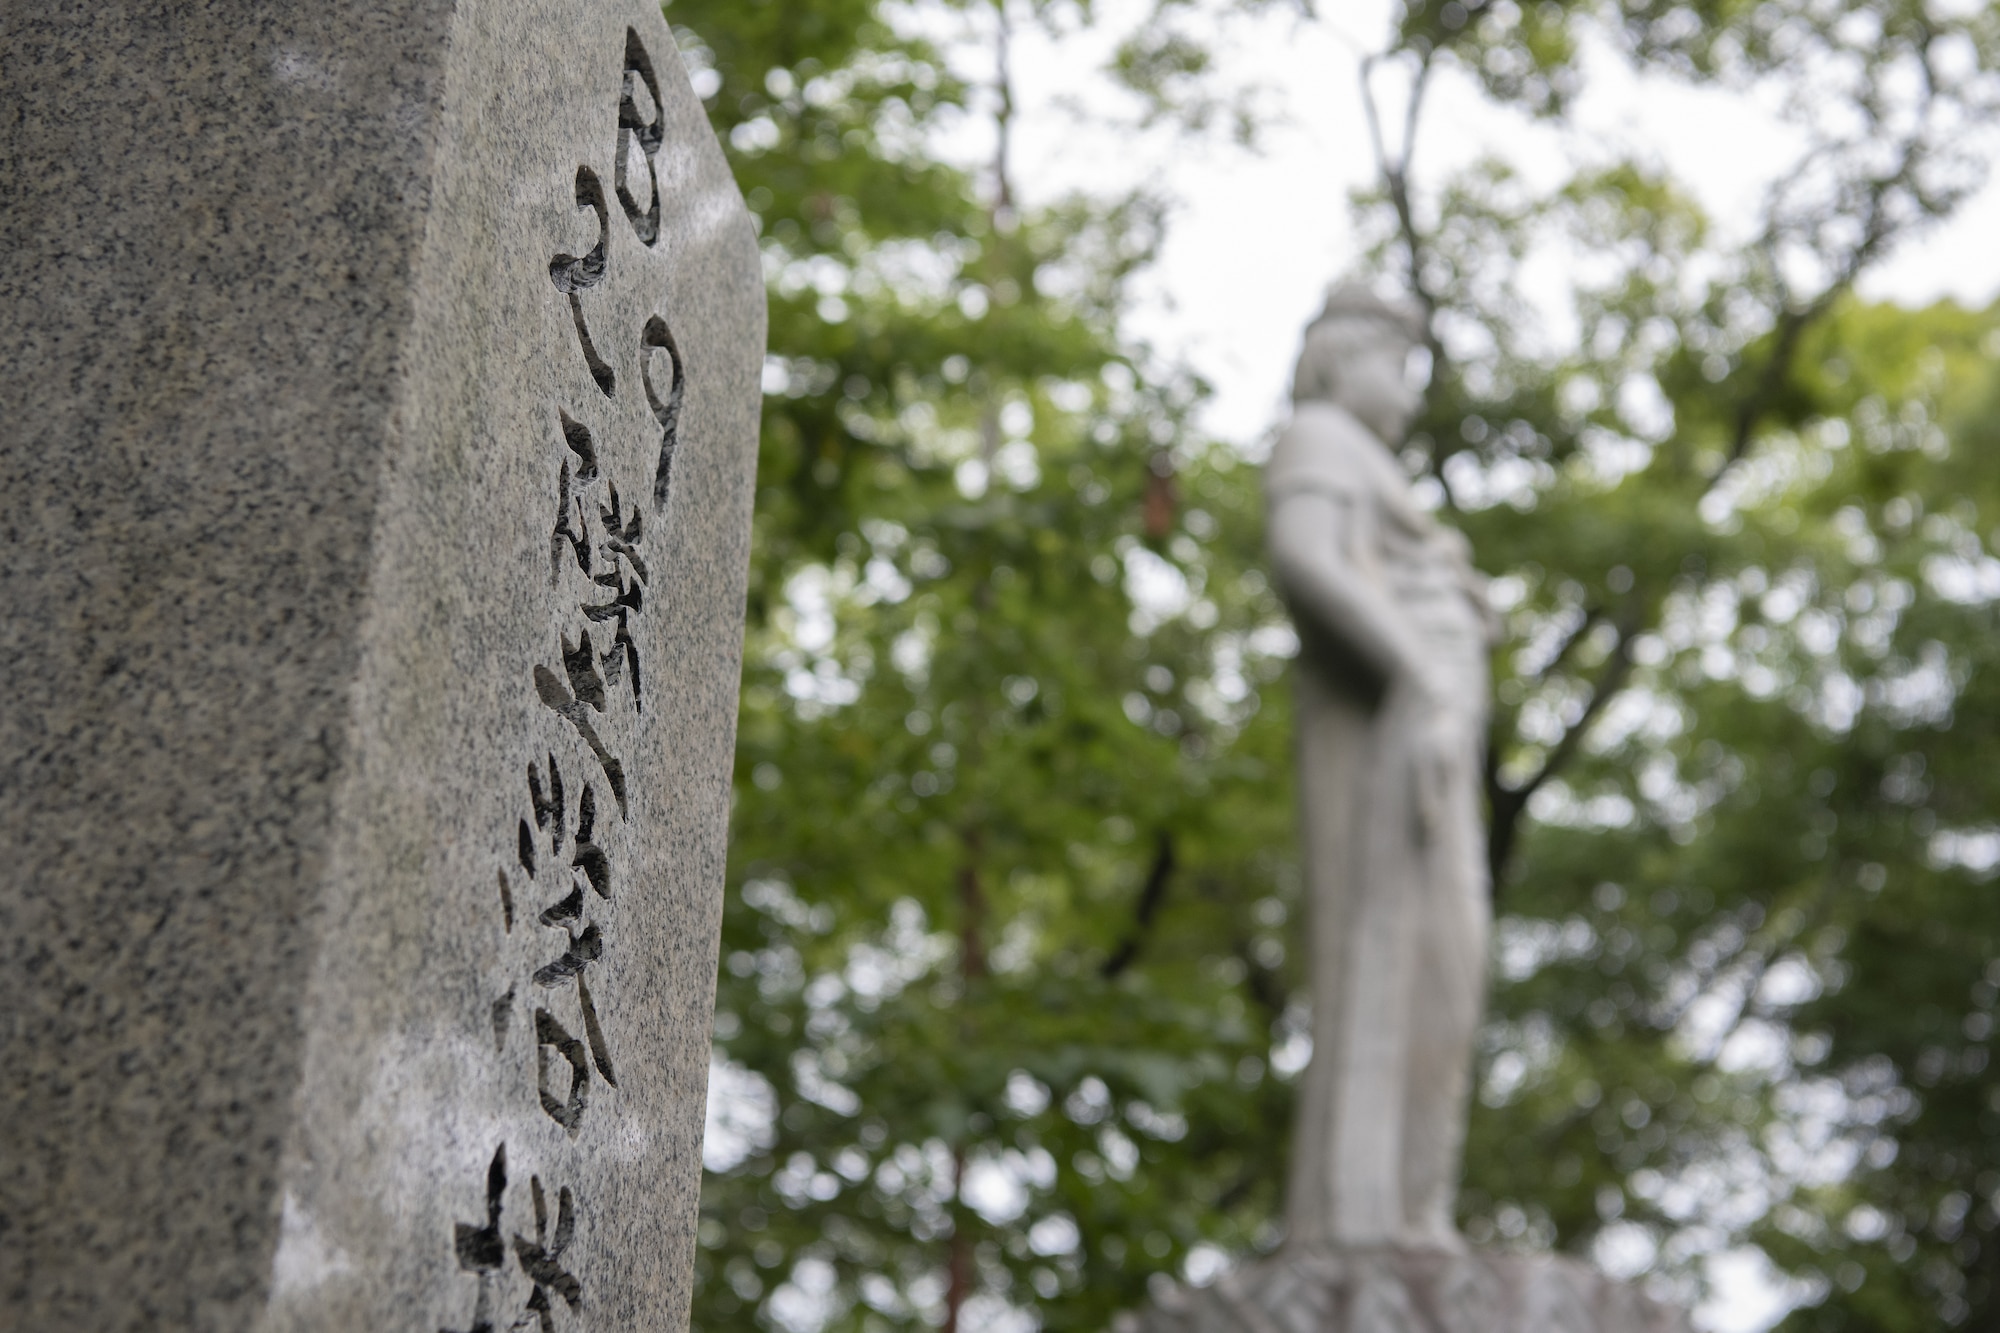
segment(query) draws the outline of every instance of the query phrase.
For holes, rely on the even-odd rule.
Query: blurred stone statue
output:
[[[1284,1244],[1205,1285],[1161,1283],[1146,1306],[1119,1316],[1113,1333],[1692,1333],[1687,1316],[1571,1257],[1469,1250],[1452,1219],[1470,1090],[1473,1041],[1482,1011],[1489,914],[1480,792],[1493,621],[1463,538],[1433,521],[1417,502],[1395,454],[1420,400],[1406,365],[1423,341],[1422,315],[1352,282],[1335,288],[1307,331],[1294,382],[1294,415],[1273,449],[1266,474],[1271,562],[1302,642],[1295,678],[1301,816],[1308,887],[1314,1054],[1302,1081]]]
[[[1473,1041],[1482,1010],[1490,908],[1480,804],[1493,621],[1464,539],[1420,508],[1395,454],[1421,401],[1409,364],[1422,344],[1423,315],[1351,281],[1334,288],[1305,337],[1294,380],[1294,412],[1265,469],[1270,560],[1302,641],[1294,687],[1311,958],[1313,1058],[1305,1075],[1290,1170],[1287,1235],[1289,1243],[1460,1249],[1452,1215],[1467,1113]]]

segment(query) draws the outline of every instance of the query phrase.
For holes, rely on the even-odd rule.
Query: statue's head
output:
[[[1410,371],[1413,352],[1425,345],[1425,317],[1416,305],[1383,299],[1366,283],[1353,277],[1331,287],[1321,313],[1307,328],[1294,377],[1293,402],[1325,401],[1341,406],[1391,445],[1401,441],[1421,403],[1421,383]]]

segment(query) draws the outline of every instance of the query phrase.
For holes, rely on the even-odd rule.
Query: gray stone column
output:
[[[755,236],[657,7],[642,0],[401,0],[369,5],[55,0],[0,18],[0,931],[0,1325],[31,1330],[405,1330],[682,1328],[687,1318],[765,323]]]

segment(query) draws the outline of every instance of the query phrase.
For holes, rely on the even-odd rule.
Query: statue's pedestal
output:
[[[1177,1287],[1139,1313],[1121,1315],[1114,1333],[1690,1333],[1686,1312],[1655,1303],[1631,1285],[1610,1280],[1583,1262],[1559,1256],[1526,1256],[1473,1251],[1460,1254],[1387,1248],[1373,1251],[1291,1246],[1201,1288]]]

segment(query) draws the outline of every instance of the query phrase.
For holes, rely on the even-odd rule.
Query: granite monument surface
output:
[[[0,16],[5,194],[0,203],[0,675],[0,929],[10,943],[0,989],[0,1325],[37,1331],[676,1329],[688,1310],[763,351],[763,294],[754,232],[657,6],[638,0],[399,0],[367,6],[57,1]]]
[[[1310,956],[1313,1054],[1300,1082],[1283,1242],[1277,1253],[1200,1290],[1170,1288],[1128,1328],[1162,1333],[1680,1333],[1685,1317],[1571,1259],[1472,1253],[1452,1219],[1470,1096],[1473,1046],[1483,1009],[1490,908],[1481,813],[1481,777],[1489,692],[1488,657],[1497,628],[1464,539],[1420,507],[1395,453],[1422,400],[1407,363],[1423,342],[1424,314],[1352,281],[1335,287],[1306,335],[1294,380],[1294,413],[1265,466],[1271,564],[1301,639],[1293,682]]]

